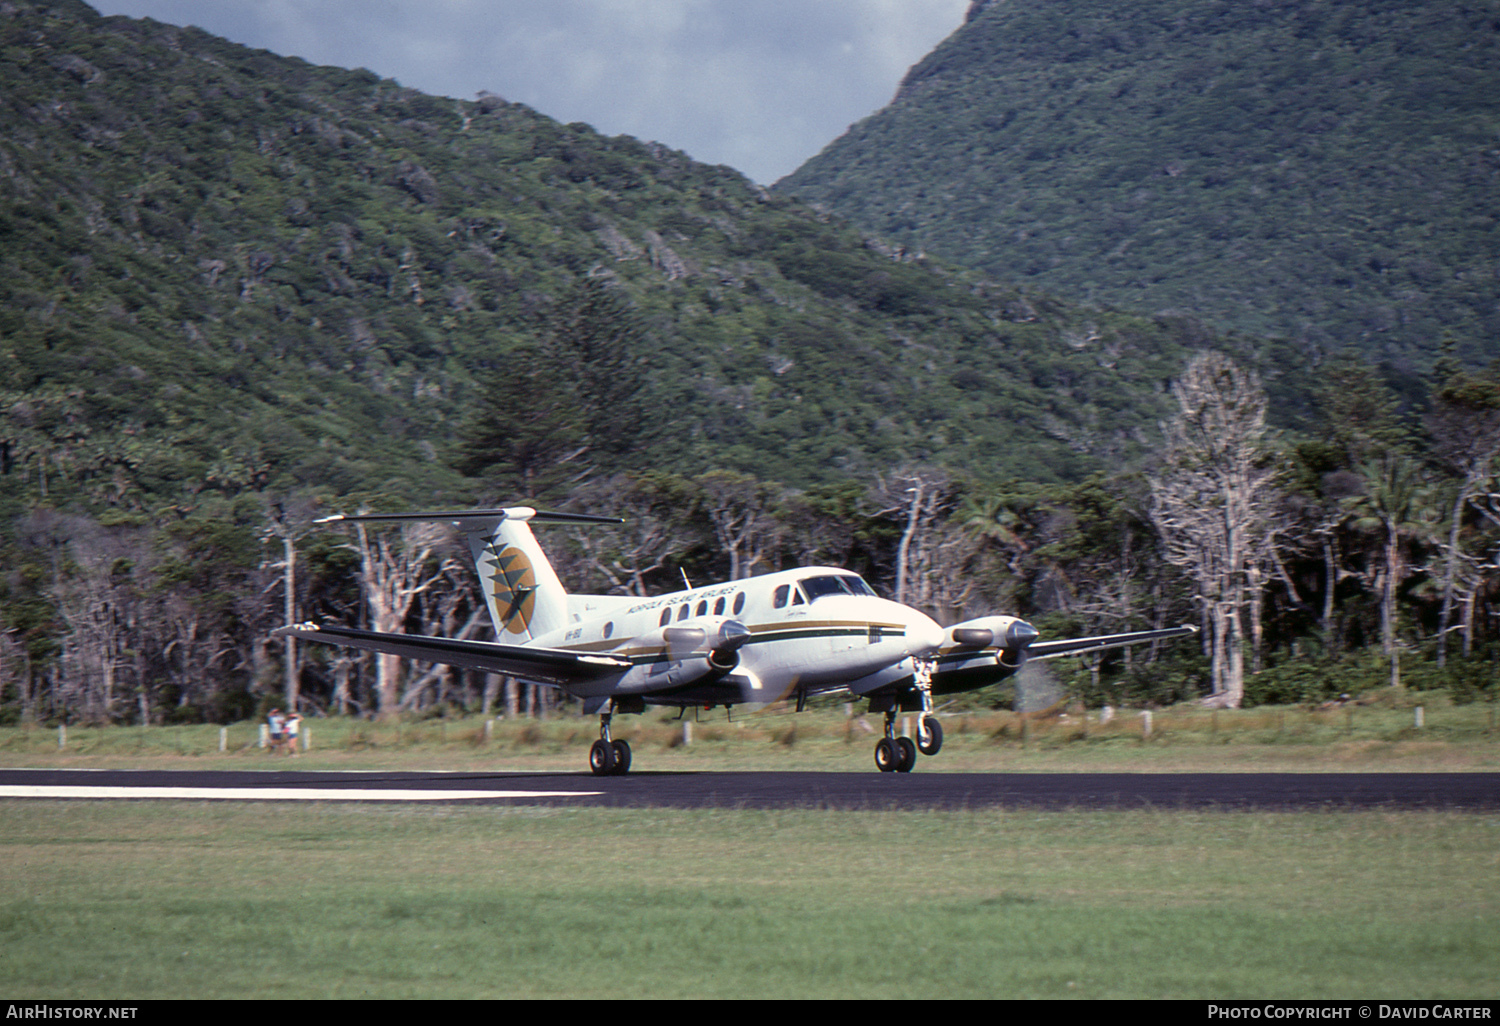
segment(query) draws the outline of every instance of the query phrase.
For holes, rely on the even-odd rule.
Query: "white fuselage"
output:
[[[536,638],[533,645],[629,658],[634,665],[620,676],[577,689],[580,696],[641,694],[689,704],[701,702],[769,702],[800,692],[804,694],[837,690],[884,672],[909,673],[911,656],[935,654],[944,639],[944,630],[925,614],[875,595],[856,574],[835,568],[813,566],[651,598],[570,595],[570,625]]]

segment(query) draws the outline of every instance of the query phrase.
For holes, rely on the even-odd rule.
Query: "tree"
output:
[[[1046,493],[1046,530],[1038,535],[1034,558],[1045,563],[1060,582],[1067,581],[1068,610],[1080,618],[1087,633],[1106,633],[1146,627],[1145,614],[1151,614],[1150,627],[1163,628],[1166,613],[1160,601],[1160,560],[1156,553],[1152,525],[1144,509],[1147,504],[1143,480],[1095,476],[1076,485],[1050,488]],[[1129,647],[1119,654],[1128,669],[1137,654]]]
[[[1219,353],[1204,353],[1194,358],[1173,388],[1181,412],[1165,426],[1166,442],[1161,473],[1152,479],[1152,520],[1165,541],[1168,561],[1192,573],[1207,623],[1205,638],[1212,664],[1213,700],[1233,708],[1242,702],[1244,689],[1243,624],[1247,603],[1261,598],[1250,586],[1249,570],[1254,562],[1265,559],[1272,540],[1271,512],[1277,494],[1276,473],[1265,439],[1266,395],[1255,375]]]
[[[502,495],[539,498],[557,490],[587,446],[571,389],[556,367],[548,363],[542,346],[525,345],[506,354],[499,369],[490,374],[468,421],[461,430],[461,439],[453,465],[464,474],[485,479],[488,486]]]
[[[1447,540],[1443,546],[1442,599],[1436,652],[1438,667],[1446,666],[1448,634],[1459,592],[1464,592],[1469,607],[1482,579],[1480,560],[1464,546],[1466,518],[1475,499],[1488,490],[1500,460],[1500,362],[1481,375],[1467,372],[1449,358],[1440,362],[1441,379],[1434,408],[1425,421],[1433,441],[1433,454],[1454,480],[1447,511]],[[1472,618],[1466,616],[1463,628],[1465,655],[1472,647]]]
[[[70,629],[63,641],[62,658],[63,686],[61,695],[64,708],[80,714],[89,722],[109,723],[121,712],[117,705],[130,681],[135,681],[141,722],[148,722],[149,704],[139,660],[144,622],[149,616],[146,577],[150,560],[148,533],[136,525],[106,525],[89,518],[68,517],[52,520],[49,526],[66,551],[65,570],[54,584],[54,600]]]
[[[1337,614],[1339,585],[1350,578],[1365,581],[1371,576],[1346,560],[1352,503],[1367,492],[1367,469],[1381,458],[1411,453],[1412,433],[1401,415],[1398,400],[1376,369],[1353,358],[1345,357],[1331,361],[1321,372],[1321,383],[1315,398],[1319,416],[1312,436],[1297,446],[1295,466],[1299,479],[1289,511],[1296,537],[1306,549],[1316,547],[1321,559],[1323,600],[1320,619],[1324,644],[1336,651],[1344,646],[1345,624]]]
[[[534,338],[497,357],[497,368],[488,374],[463,429],[453,465],[463,473],[488,479],[490,487],[506,495],[546,497],[590,476],[600,456],[615,467],[650,434],[643,399],[646,381],[641,365],[646,331],[624,295],[600,279],[586,278],[571,286],[536,326]]]
[[[1433,491],[1420,464],[1409,457],[1393,454],[1366,464],[1364,471],[1366,486],[1364,493],[1346,501],[1353,515],[1355,527],[1372,533],[1378,540],[1380,555],[1369,577],[1372,585],[1380,594],[1382,650],[1392,661],[1392,681],[1397,682],[1398,601],[1400,588],[1408,569],[1404,542],[1430,535],[1435,519],[1432,503]]]
[[[587,277],[578,280],[554,305],[544,323],[540,338],[541,354],[553,373],[570,383],[584,437],[591,450],[617,459],[639,446],[645,425],[643,398],[647,383],[642,368],[647,336],[643,323],[623,292],[603,278]]]
[[[984,551],[984,538],[963,518],[950,517],[959,498],[959,488],[947,471],[931,468],[913,468],[900,471],[880,483],[873,496],[882,505],[877,515],[895,522],[901,528],[895,554],[895,601],[925,610],[939,620],[950,620],[963,613],[980,582],[972,564]]]
[[[455,556],[448,545],[449,533],[442,525],[427,523],[403,525],[399,530],[387,529],[371,532],[362,521],[356,525],[358,550],[361,561],[361,577],[371,630],[386,633],[401,633],[417,599],[446,579],[456,568]],[[376,705],[378,716],[389,717],[397,712],[401,657],[383,653],[377,655]]]
[[[780,487],[734,471],[715,470],[693,479],[703,495],[703,507],[712,525],[720,548],[729,558],[729,581],[739,580],[751,576],[758,565],[773,561],[785,531],[776,514],[781,491]]]
[[[268,632],[280,621],[272,598],[276,590],[274,570],[264,562],[264,548],[249,524],[241,524],[222,508],[212,515],[191,517],[165,525],[156,532],[153,546],[158,557],[154,578],[154,594],[161,644],[160,671],[169,685],[175,708],[170,714],[182,718],[233,718],[247,711],[251,683],[270,685],[274,678],[270,663]]]
[[[702,497],[694,483],[673,475],[653,472],[645,474],[619,474],[574,494],[587,512],[623,518],[624,524],[613,530],[590,527],[569,532],[591,569],[608,581],[613,594],[648,595],[648,579],[674,561],[680,565],[688,547],[700,540],[692,520]]]

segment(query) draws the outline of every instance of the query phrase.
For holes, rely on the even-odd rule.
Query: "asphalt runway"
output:
[[[0,769],[0,798],[107,800],[393,801],[477,804],[686,808],[969,809],[992,808],[1047,810],[1096,809],[1301,810],[1500,810],[1500,773],[1206,774],[1052,773],[1003,774],[918,772],[909,774],[762,772],[636,772],[623,777],[595,777],[587,773],[467,773]]]

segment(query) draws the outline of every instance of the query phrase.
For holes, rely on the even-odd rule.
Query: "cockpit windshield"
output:
[[[874,597],[875,593],[859,576],[851,575],[829,575],[802,579],[799,583],[810,601],[815,601],[819,598],[828,595],[842,594]]]

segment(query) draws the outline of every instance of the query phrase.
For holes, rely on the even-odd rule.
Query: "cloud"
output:
[[[172,24],[193,24],[231,40],[321,64],[366,68],[424,92],[467,98],[487,89],[565,122],[583,121],[608,134],[628,134],[665,143],[703,161],[728,164],[766,184],[790,172],[856,121],[888,102],[905,70],[960,24],[969,0],[94,0],[101,13],[147,16]]]

